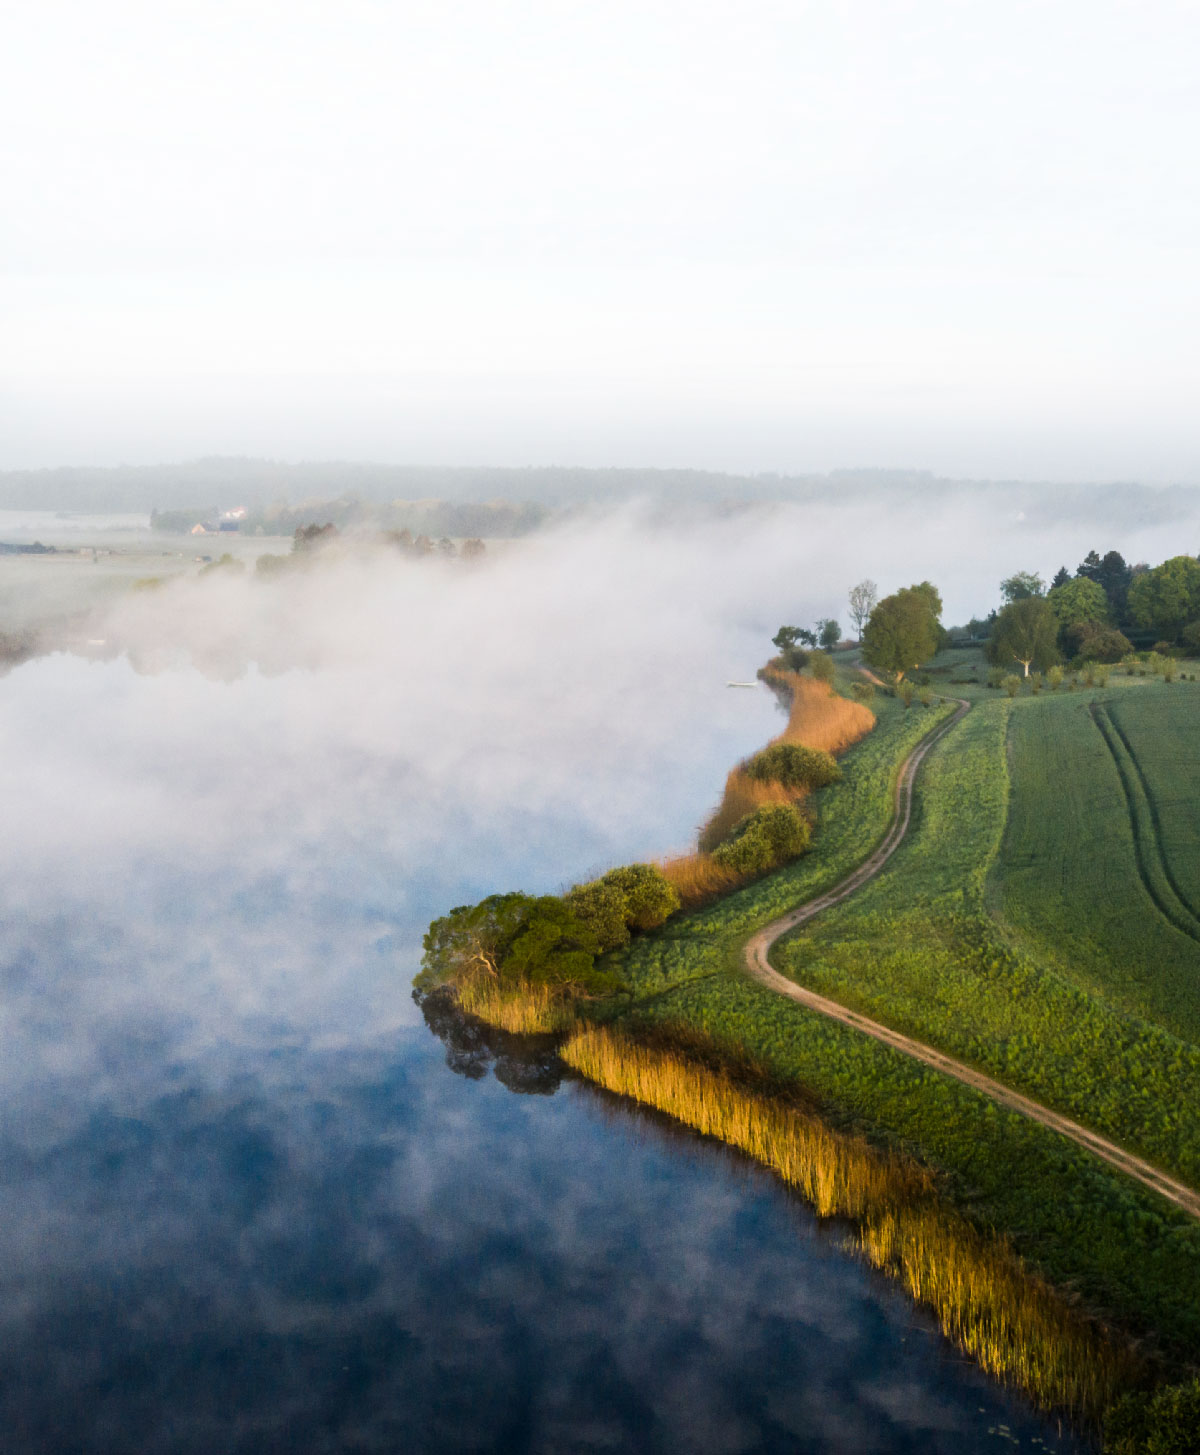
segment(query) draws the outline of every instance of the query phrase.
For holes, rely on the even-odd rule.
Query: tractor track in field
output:
[[[1090,713],[1114,762],[1126,801],[1139,876],[1148,894],[1158,910],[1172,927],[1200,942],[1200,917],[1175,877],[1164,847],[1161,817],[1148,781],[1127,737],[1105,703],[1092,703]],[[1148,830],[1143,823],[1139,807],[1139,789],[1149,820]],[[1166,889],[1160,887],[1152,870],[1151,859]]]
[[[904,839],[911,823],[914,786],[919,766],[935,744],[967,715],[971,702],[958,698],[959,711],[924,737],[903,762],[897,783],[892,824],[878,848],[854,871],[833,888],[767,924],[747,941],[744,951],[745,968],[757,983],[815,1012],[866,1035],[920,1063],[953,1078],[988,1097],[997,1104],[1022,1115],[1066,1137],[1200,1220],[1200,1194],[1095,1132],[1013,1090],[971,1066],[786,978],[771,966],[768,954],[778,940],[847,898],[878,875]]]

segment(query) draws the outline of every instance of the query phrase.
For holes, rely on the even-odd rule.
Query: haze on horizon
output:
[[[10,16],[0,60],[0,181],[7,204],[0,254],[0,469],[161,461],[215,454],[505,465],[559,463],[795,472],[850,466],[910,467],[992,479],[1200,481],[1200,445],[1193,425],[1200,298],[1191,143],[1200,130],[1200,97],[1193,74],[1200,15],[1183,3],[1012,6],[775,4],[437,5],[218,3],[197,7],[49,0]]]

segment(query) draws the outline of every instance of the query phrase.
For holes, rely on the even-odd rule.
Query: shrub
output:
[[[626,897],[615,887],[599,879],[573,887],[565,897],[568,909],[592,932],[600,954],[629,944],[630,934],[626,919]]]
[[[899,685],[898,692],[906,708],[910,708],[914,699],[916,690],[913,683],[907,680],[902,680]]]
[[[1172,649],[1172,643],[1164,640],[1160,640],[1154,644],[1153,651],[1154,654],[1169,654]]]
[[[1108,1455],[1187,1455],[1200,1449],[1200,1378],[1187,1383],[1163,1387],[1151,1394],[1139,1393],[1127,1395],[1112,1407],[1105,1422],[1104,1452]]]
[[[815,651],[810,654],[809,661],[809,668],[813,677],[818,681],[828,684],[832,684],[835,674],[835,667],[832,657],[825,651]]]
[[[773,806],[758,810],[742,822],[731,837],[713,853],[712,858],[717,865],[747,876],[765,873],[803,854],[809,847],[812,832],[809,823],[793,806]]]
[[[1200,621],[1195,621],[1184,627],[1181,636],[1181,641],[1189,656],[1200,656]]]
[[[626,905],[625,918],[629,928],[644,931],[658,927],[680,908],[679,896],[661,870],[652,864],[636,863],[611,870],[603,876],[601,882],[615,888],[624,896]]]
[[[1041,672],[1035,672],[1030,674],[1028,681],[1032,695],[1039,695],[1043,680]]]
[[[870,702],[874,698],[875,692],[874,684],[867,682],[853,684],[851,689],[855,698],[861,703],[866,704]]]
[[[1055,691],[1059,690],[1062,684],[1064,676],[1062,666],[1056,665],[1050,668],[1046,674],[1046,680],[1051,689]]]
[[[1095,670],[1095,677],[1096,685],[1102,688],[1107,686],[1110,674],[1110,668],[1106,665],[1098,665]]]
[[[920,691],[919,695],[919,699],[923,707],[929,707],[932,702],[932,694],[931,689],[927,687],[923,687]]]
[[[1009,697],[1014,698],[1020,690],[1022,679],[1014,674],[1008,674],[1003,679],[1003,686]]]
[[[829,753],[790,743],[775,743],[756,754],[746,765],[746,772],[757,781],[776,782],[791,790],[817,789],[839,781],[842,775],[837,763]]]
[[[997,689],[1003,686],[1008,675],[1003,667],[996,667],[990,668],[987,678],[987,686]]]
[[[593,934],[600,953],[628,945],[632,929],[645,930],[656,928],[681,906],[679,896],[661,871],[649,864],[635,864],[613,869],[597,880],[574,886],[564,898],[571,913]]]
[[[1127,637],[1115,628],[1092,622],[1077,622],[1065,628],[1061,634],[1063,644],[1069,655],[1089,661],[1113,663],[1119,662],[1131,652],[1132,646]]]

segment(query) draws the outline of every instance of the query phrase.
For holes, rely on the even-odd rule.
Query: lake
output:
[[[26,664],[0,680],[0,1011],[6,1052],[0,1071],[0,1442],[7,1455],[41,1452],[975,1451],[1078,1448],[956,1353],[915,1307],[774,1180],[734,1155],[568,1079],[539,1053],[441,1014],[428,1026],[409,994],[429,916],[494,888],[554,889],[602,867],[685,843],[732,762],[778,729],[768,693],[726,691],[724,680],[752,675],[751,627],[674,677],[661,643],[630,666],[614,655],[550,692],[525,675],[538,726],[500,692],[515,663],[437,679],[409,660],[399,675],[353,657],[334,668],[214,681],[186,665],[154,674],[61,656]]]

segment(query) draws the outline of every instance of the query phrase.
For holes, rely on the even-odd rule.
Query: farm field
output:
[[[879,878],[777,949],[775,964],[809,986],[943,1049],[1112,1137],[1194,1184],[1200,1181],[1200,1053],[1189,1034],[1183,975],[1170,993],[1153,980],[1150,952],[1140,991],[1119,986],[1120,948],[1110,948],[1110,971],[1079,965],[1063,943],[1054,958],[1037,953],[1045,923],[1008,925],[1000,917],[1005,855],[1025,855],[1042,779],[1015,768],[1013,796],[1030,810],[1007,831],[1010,753],[1034,752],[1041,734],[1063,741],[1059,720],[1088,727],[1102,753],[1109,753],[1088,711],[1093,691],[1009,699],[959,679],[972,673],[967,656],[934,681],[938,689],[974,699],[973,710],[927,761],[919,781],[911,833]],[[874,847],[887,823],[895,766],[933,721],[937,708],[904,710],[893,698],[880,698],[878,728],[841,759],[846,779],[817,796],[820,824],[814,852],[788,869],[635,943],[621,961],[635,998],[618,1015],[716,1038],[817,1099],[828,1118],[915,1153],[941,1174],[947,1194],[982,1224],[1004,1230],[1030,1261],[1133,1330],[1154,1329],[1175,1353],[1200,1348],[1200,1226],[1049,1132],[890,1051],[747,982],[740,969],[739,950],[750,930],[840,879]],[[1195,942],[1159,922],[1138,876],[1115,851],[1106,873],[1150,906],[1143,912],[1164,944],[1184,940],[1179,965]],[[1130,732],[1147,731],[1137,714],[1180,688],[1155,682],[1108,689],[1102,696],[1129,704]],[[1085,914],[1099,893],[1077,866],[1067,892],[1083,896]],[[1109,754],[1110,795],[1109,812],[1124,803],[1118,774]],[[1183,876],[1187,842],[1181,834],[1175,853]],[[1070,831],[1086,856],[1087,832]],[[1064,793],[1072,777],[1057,770]]]
[[[1192,908],[1200,899],[1200,686],[1178,683],[1168,687],[1157,684],[1106,689],[1095,702],[1074,696],[1018,703],[1009,727],[1009,760],[1013,783],[1006,833],[993,872],[992,903],[1022,949],[1119,1010],[1151,1020],[1185,1040],[1200,1041],[1200,924]]]

